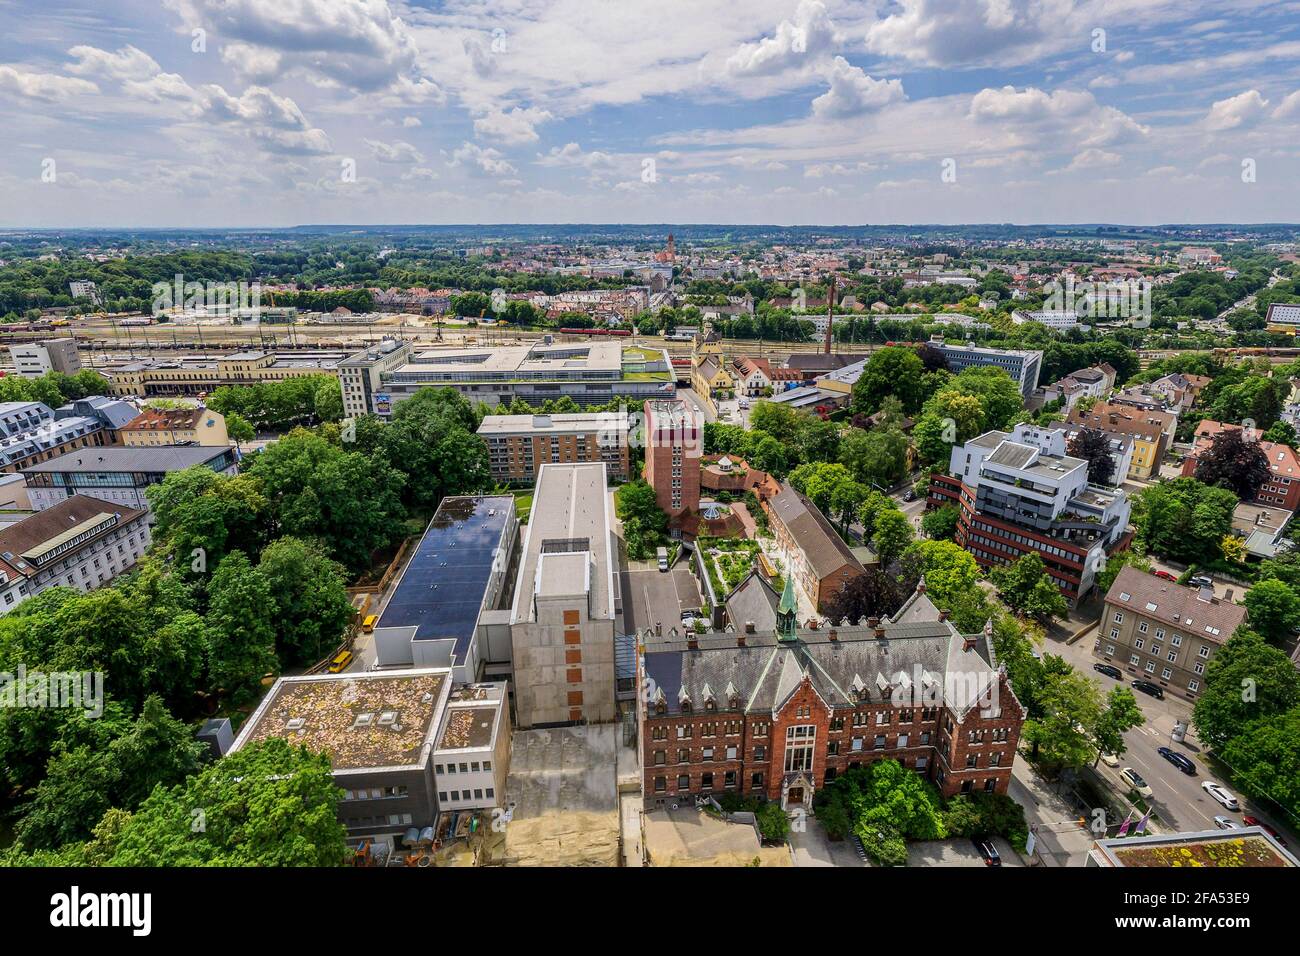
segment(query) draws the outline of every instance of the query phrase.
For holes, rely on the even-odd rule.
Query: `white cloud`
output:
[[[535,142],[539,139],[536,126],[553,118],[551,113],[545,110],[536,108],[519,108],[515,107],[508,112],[497,110],[475,120],[474,125],[475,133],[486,138],[497,140],[510,145],[518,145]]]
[[[321,129],[312,127],[294,100],[280,96],[263,87],[250,87],[237,98],[218,85],[210,84],[201,88],[199,96],[199,112],[202,119],[238,126],[250,136],[276,152],[315,154],[329,153],[333,150],[328,137]]]
[[[1094,148],[1090,148],[1075,155],[1068,167],[1069,170],[1079,170],[1111,167],[1117,165],[1122,161],[1119,154]]]
[[[32,72],[12,65],[0,65],[0,91],[49,102],[61,102],[78,95],[98,93],[99,89],[95,82],[53,74]]]
[[[1231,97],[1214,102],[1204,120],[1204,124],[1209,130],[1222,131],[1236,128],[1252,123],[1262,117],[1269,103],[1255,88]]]
[[[1150,130],[1118,109],[1100,104],[1090,91],[1057,90],[1050,93],[1034,87],[1019,90],[1009,85],[998,89],[986,88],[975,94],[970,103],[970,116],[977,121],[1010,124],[1023,136],[1054,140],[1067,146],[1099,147],[1144,138]]]
[[[405,128],[418,128],[423,124],[418,117],[408,115],[402,118],[401,125]]]
[[[734,76],[756,76],[776,74],[792,68],[802,68],[809,60],[817,58],[832,49],[836,41],[835,28],[828,15],[825,5],[817,0],[801,0],[793,18],[781,21],[773,35],[754,43],[743,44],[726,62],[726,72]]]
[[[1024,63],[1076,36],[1070,29],[1078,22],[1074,0],[899,0],[899,9],[868,27],[865,42],[868,50],[880,56],[932,67],[972,66],[987,63]],[[1082,37],[1087,40],[1088,30],[1082,30]]]
[[[538,154],[536,164],[540,166],[557,167],[578,167],[595,170],[612,168],[615,164],[614,158],[609,154],[601,151],[583,151],[578,143],[570,142],[562,147],[553,147],[546,155]]]
[[[1296,90],[1285,97],[1271,115],[1275,119],[1288,119],[1294,117],[1300,117],[1300,90]]]
[[[406,25],[386,0],[164,0],[165,5],[177,12],[187,28],[202,27],[232,50],[222,56],[232,66],[243,65],[265,82],[276,70],[314,76],[354,91],[377,92],[398,86],[401,82],[420,82],[419,51]]]
[[[838,118],[853,116],[876,110],[905,98],[902,83],[898,79],[884,80],[876,79],[866,74],[860,67],[852,66],[842,57],[836,56],[827,76],[831,88],[812,102],[813,114],[819,117]]]
[[[376,140],[366,139],[365,143],[374,157],[382,163],[421,163],[424,158],[418,149],[411,144],[403,141],[396,141],[391,144]]]
[[[451,154],[451,160],[446,164],[450,167],[464,166],[468,168],[475,169],[487,175],[500,177],[517,173],[517,169],[505,159],[502,153],[492,148],[484,148],[472,143],[466,142]]]

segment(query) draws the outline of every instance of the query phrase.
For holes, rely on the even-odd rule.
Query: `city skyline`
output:
[[[0,2],[0,120],[12,133],[0,163],[0,228],[282,227],[303,224],[726,222],[742,224],[975,223],[1265,223],[1291,220],[1300,126],[1300,26],[1291,3],[932,2],[860,3],[781,0],[748,4],[743,18],[728,4],[666,2],[650,7],[553,2],[424,4],[383,0],[127,0],[105,11],[56,0],[34,15],[30,1]]]

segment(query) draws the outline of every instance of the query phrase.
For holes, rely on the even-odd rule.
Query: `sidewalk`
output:
[[[1053,790],[1020,758],[1013,765],[1013,774],[1008,792],[1010,796],[1024,807],[1027,822],[1036,833],[1037,841],[1034,860],[1029,864],[1058,867],[1083,866],[1094,839],[1090,830],[1080,828],[1078,823],[1081,813]]]

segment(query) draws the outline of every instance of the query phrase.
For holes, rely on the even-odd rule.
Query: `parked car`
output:
[[[1243,823],[1248,826],[1258,826],[1275,839],[1282,846],[1287,846],[1285,839],[1272,827],[1268,824],[1251,815],[1245,815],[1242,819]]]
[[[1213,587],[1213,578],[1208,575],[1198,574],[1190,578],[1189,583],[1195,587]]]
[[[1213,818],[1216,826],[1220,829],[1234,829],[1241,828],[1237,822],[1225,816],[1217,815]]]
[[[1177,582],[1177,576],[1166,570],[1154,570],[1154,575],[1163,579]]]
[[[1113,768],[1119,766],[1119,758],[1113,754],[1102,754],[1100,760],[1108,766]]]
[[[1157,749],[1158,754],[1171,763],[1181,771],[1188,775],[1196,775],[1197,771],[1194,762],[1184,754],[1169,747],[1162,746]]]
[[[1119,773],[1120,778],[1129,786],[1138,792],[1143,798],[1149,798],[1153,796],[1153,791],[1137,771],[1130,767],[1125,767]]]
[[[1123,679],[1123,675],[1119,668],[1109,664],[1101,663],[1095,663],[1093,666],[1095,671],[1117,680]]]
[[[992,866],[1001,867],[1001,862],[1000,855],[997,850],[989,840],[976,838],[972,841],[987,866]]]
[[[1144,680],[1136,679],[1131,681],[1132,687],[1157,699],[1163,700],[1164,696],[1163,689],[1157,684]]]
[[[1207,781],[1202,784],[1202,789],[1214,799],[1229,810],[1238,811],[1240,807],[1238,800],[1226,788],[1212,781]]]
[[[908,503],[915,501],[917,496],[914,490],[910,489],[903,495],[903,501]]]

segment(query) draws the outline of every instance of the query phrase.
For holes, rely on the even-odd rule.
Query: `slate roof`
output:
[[[787,482],[783,482],[780,491],[770,499],[769,504],[806,556],[810,565],[819,578],[824,578],[848,564],[860,571],[862,566],[853,555],[851,550],[815,505]]]
[[[894,620],[880,621],[881,637],[875,627],[860,624],[834,628],[836,639],[831,639],[831,629],[799,629],[797,641],[780,643],[772,633],[744,635],[745,645],[739,647],[738,634],[729,631],[704,634],[693,640],[670,633],[667,639],[643,634],[645,675],[656,690],[650,706],[669,714],[704,711],[711,695],[717,711],[776,712],[807,677],[815,691],[832,707],[855,707],[865,702],[894,701],[898,689],[930,693],[961,714],[979,703],[979,693],[960,696],[966,685],[985,690],[998,684],[998,666],[988,634],[965,637],[948,621],[939,619],[939,612],[920,590],[901,607]]]

